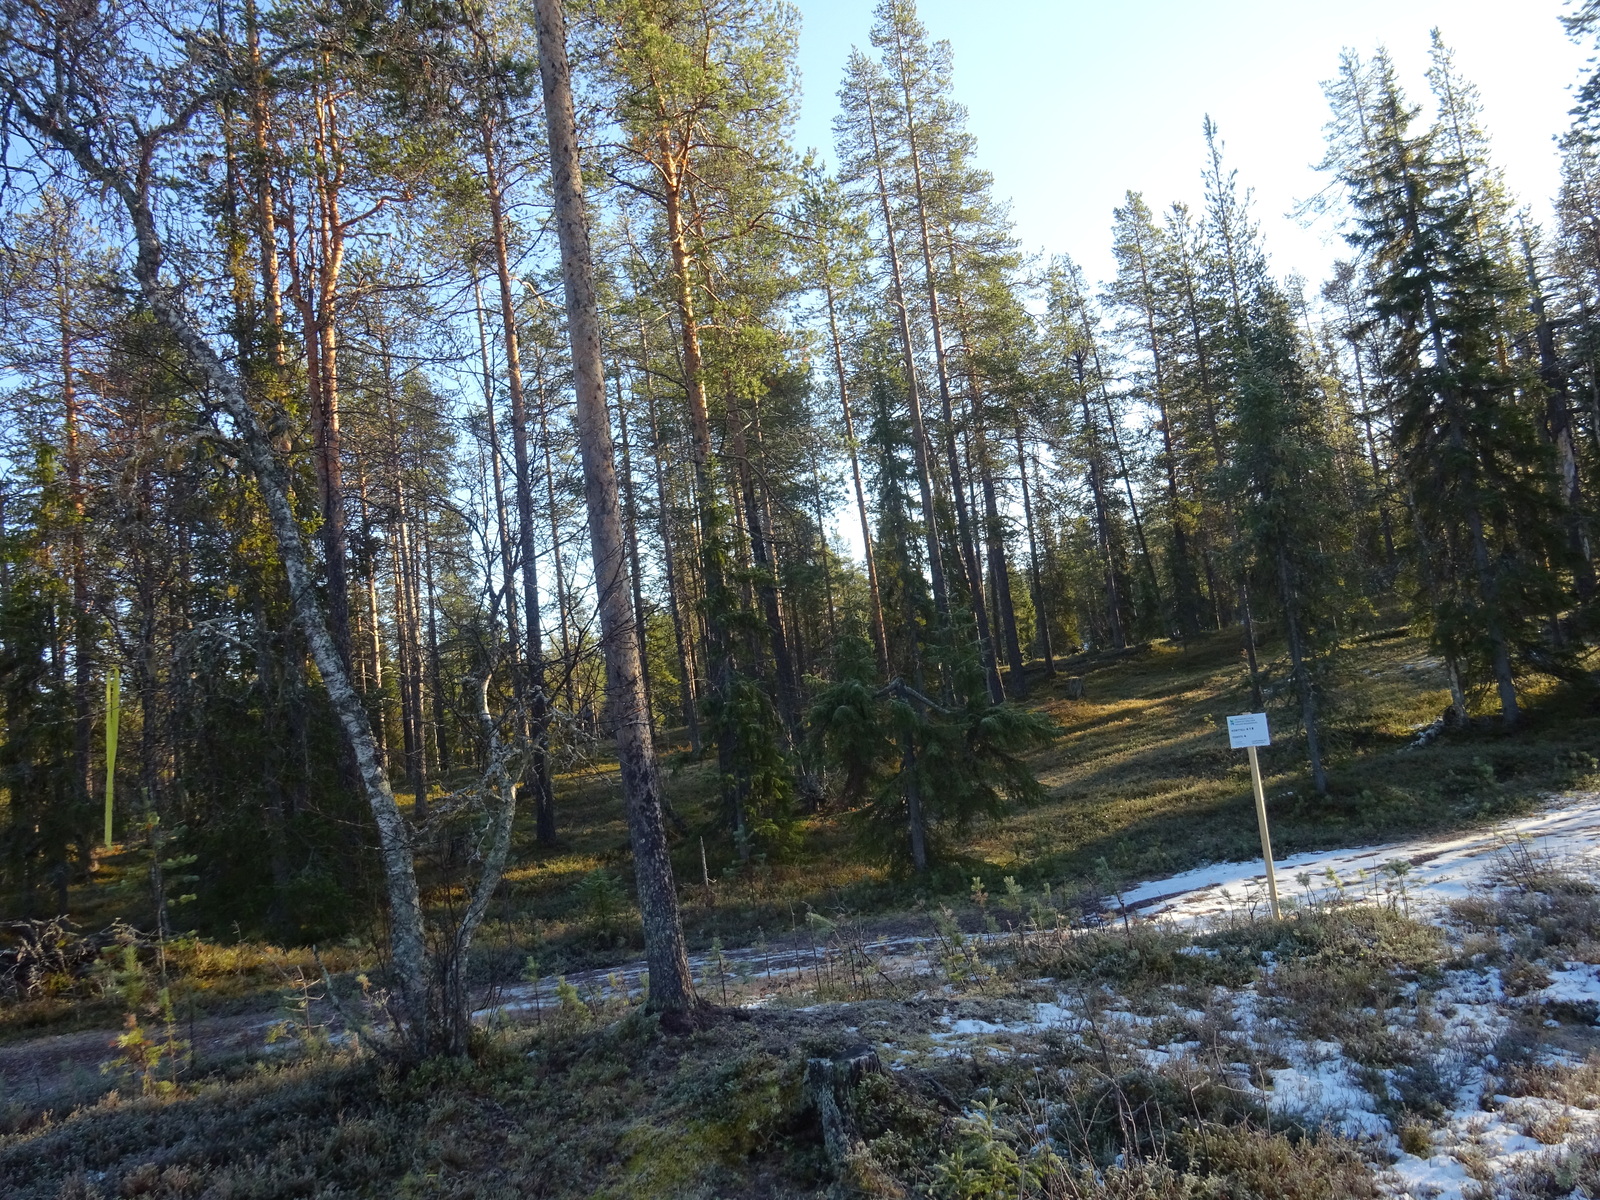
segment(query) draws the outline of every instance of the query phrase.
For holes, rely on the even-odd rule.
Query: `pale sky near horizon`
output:
[[[931,37],[953,43],[956,97],[967,106],[980,164],[994,174],[996,194],[1009,200],[1023,250],[1071,253],[1096,281],[1109,274],[1111,209],[1133,188],[1158,212],[1176,199],[1199,205],[1203,115],[1215,118],[1242,184],[1255,190],[1255,211],[1276,271],[1321,279],[1334,257],[1347,252],[1328,221],[1306,229],[1286,214],[1327,182],[1312,166],[1321,157],[1327,108],[1319,83],[1334,73],[1340,48],[1390,48],[1412,100],[1425,101],[1429,29],[1439,26],[1463,74],[1480,88],[1497,159],[1535,220],[1545,220],[1560,174],[1554,138],[1568,127],[1571,93],[1591,52],[1570,42],[1557,18],[1568,7],[1559,0],[1524,0],[1516,5],[1476,0],[1348,0],[1332,5],[1259,0],[1154,0],[1117,4],[1062,0],[919,0],[919,13]],[[851,45],[867,50],[874,0],[797,0],[803,19],[800,50],[803,96],[796,140],[834,159],[831,126],[840,76]]]

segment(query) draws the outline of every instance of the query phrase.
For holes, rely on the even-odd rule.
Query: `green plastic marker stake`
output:
[[[120,718],[120,672],[118,667],[112,665],[106,679],[106,744],[105,749],[106,771],[104,821],[104,842],[109,847],[113,841],[113,812],[115,769]]]

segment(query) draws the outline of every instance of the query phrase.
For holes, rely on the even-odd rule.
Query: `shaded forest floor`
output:
[[[712,794],[711,765],[678,752],[663,759],[670,796],[688,828],[674,849],[685,922],[708,999],[738,1003],[742,960],[797,963],[797,983],[761,1010],[722,1017],[691,1038],[665,1039],[604,977],[636,956],[640,936],[628,905],[627,842],[613,770],[599,761],[560,779],[561,844],[541,849],[524,812],[511,873],[481,938],[473,976],[486,1007],[532,984],[541,1003],[488,1024],[473,1063],[397,1075],[353,1050],[320,993],[320,968],[308,950],[186,941],[168,945],[172,1023],[144,1016],[155,1065],[112,1045],[130,1005],[113,969],[88,986],[0,1007],[0,1173],[24,1196],[377,1195],[728,1195],[899,1194],[916,1184],[950,1195],[990,1195],[960,1175],[1016,1156],[1019,1135],[970,1127],[975,1104],[1002,1103],[1018,1119],[1016,1053],[933,1053],[926,1035],[961,1004],[1049,1003],[1063,979],[1099,980],[1097,916],[1140,882],[1215,861],[1247,861],[1259,852],[1244,755],[1227,750],[1224,717],[1250,707],[1235,636],[1066,662],[1053,680],[1033,672],[1027,702],[1052,714],[1063,733],[1032,761],[1048,796],[947,846],[939,869],[917,880],[857,853],[847,815],[808,817],[804,847],[792,860],[739,863]],[[1531,690],[1525,727],[1507,736],[1486,725],[1412,746],[1448,702],[1441,665],[1402,627],[1362,637],[1328,682],[1331,794],[1310,792],[1297,729],[1270,703],[1277,744],[1263,756],[1278,855],[1487,825],[1529,810],[1548,792],[1595,784],[1600,715],[1590,699],[1556,686]],[[1164,1129],[1149,1161],[1270,1178],[1289,1163],[1324,1180],[1305,1195],[1365,1195],[1372,1156],[1339,1131],[1308,1138],[1315,1121],[1229,1087],[1226,1070],[1209,1082],[1220,1109],[1186,1111],[1154,1075],[1132,1101],[1121,1081],[1089,1106],[1131,1107]],[[805,1061],[852,1045],[867,1021],[920,1048],[918,1062],[849,1083],[840,1103],[866,1122],[851,1135],[874,1151],[859,1163],[838,1158],[808,1097]],[[881,949],[899,939],[931,944],[940,984],[896,982],[896,956]],[[322,952],[340,987],[382,963],[367,943],[357,938]],[[1023,927],[1066,931],[1045,963],[1015,933]],[[1091,1159],[1134,1127],[1073,1133]],[[1100,1075],[1145,1062],[1130,1044],[1101,1054]],[[1151,1179],[1126,1195],[1188,1195]],[[1395,1140],[1415,1114],[1395,1110],[1383,1136]],[[1268,921],[1251,938],[1276,945],[1289,935]],[[1046,1101],[1087,1113],[1084,1096]],[[556,995],[560,976],[589,983]],[[1155,957],[1172,962],[1182,947],[1163,944]]]

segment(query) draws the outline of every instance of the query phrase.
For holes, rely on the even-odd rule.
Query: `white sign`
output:
[[[1266,713],[1247,713],[1245,714],[1229,716],[1227,720],[1230,748],[1237,749],[1271,745]]]

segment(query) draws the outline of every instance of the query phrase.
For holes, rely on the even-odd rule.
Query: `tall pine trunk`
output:
[[[903,356],[908,408],[912,426],[913,454],[917,474],[927,546],[928,566],[936,611],[943,626],[948,629],[953,621],[943,563],[929,454],[930,446],[925,426],[916,369],[915,357],[901,264],[887,187],[873,98],[868,94],[866,103],[879,202],[884,223],[892,286],[891,294]]]
[[[561,0],[534,0],[540,68],[550,147],[554,217],[558,234],[577,404],[575,417],[582,459],[610,710],[614,725],[650,973],[649,1007],[662,1013],[687,1014],[697,1006],[680,920],[660,801],[659,784],[630,605],[626,547],[622,527],[612,442],[606,408],[598,313],[585,214]]]
[[[751,556],[756,590],[766,624],[777,684],[777,705],[792,747],[798,745],[801,734],[799,685],[790,648],[790,639],[781,608],[776,573],[762,499],[758,494],[745,432],[745,417],[731,394],[728,401],[730,433]],[[752,412],[751,427],[756,429]]]
[[[648,346],[642,325],[640,329],[641,355],[645,363],[643,377],[653,453],[650,457],[653,466],[658,522],[669,611],[672,623],[679,671],[679,702],[693,754],[698,755],[702,749],[702,736],[699,722],[696,692],[695,661],[692,642],[684,617],[684,597],[671,526],[671,512],[664,464],[667,458],[659,426],[655,398],[648,371]]]
[[[917,136],[908,76],[902,70],[906,123],[906,135],[912,169],[930,323],[939,391],[947,467],[956,510],[959,551],[968,584],[979,647],[991,701],[997,704],[1004,700],[993,636],[984,599],[981,575],[956,440],[956,429],[927,208],[921,165],[921,150]]]
[[[841,341],[837,322],[835,297],[832,285],[829,281],[824,286],[834,366],[846,436],[852,482],[861,526],[865,559],[868,574],[871,624],[880,675],[886,679],[890,672],[887,637],[872,532],[861,472]]]
[[[495,262],[510,406],[518,544],[522,577],[523,627],[527,638],[525,699],[528,704],[534,744],[524,781],[534,790],[536,839],[543,845],[553,845],[556,839],[554,799],[548,760],[548,707],[540,617],[531,474],[528,452],[528,424],[501,177],[490,111],[486,105],[480,115],[481,148]]]

